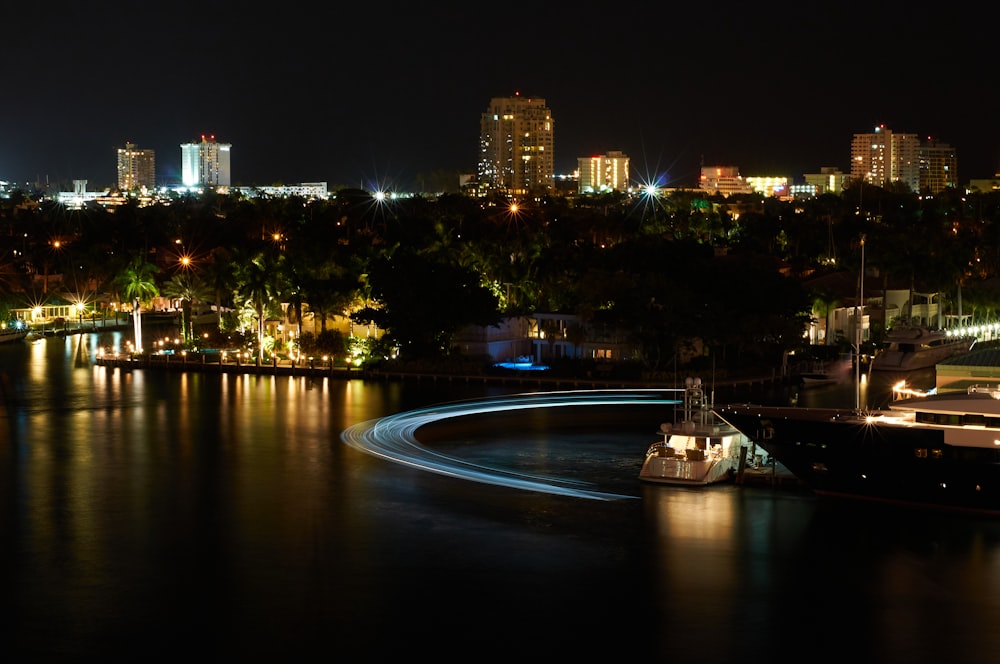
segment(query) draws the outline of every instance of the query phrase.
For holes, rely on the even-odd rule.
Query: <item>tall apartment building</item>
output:
[[[948,188],[958,189],[957,159],[956,150],[950,145],[930,138],[920,144],[919,153],[919,191],[929,190],[934,195]]]
[[[907,185],[913,193],[920,190],[920,175],[919,140],[916,134],[894,133],[883,125],[876,127],[873,133],[854,134],[851,147],[851,178],[882,187],[897,182]]]
[[[119,191],[128,192],[142,190],[152,190],[155,186],[155,151],[147,149],[138,149],[136,145],[126,142],[125,147],[117,149],[117,183]]]
[[[232,144],[217,143],[214,136],[207,137],[202,134],[200,143],[189,143],[181,144],[182,158],[182,184],[187,187],[198,186],[218,187],[219,186],[231,186],[230,155]]]
[[[487,110],[481,115],[480,157],[477,169],[480,187],[514,196],[551,191],[554,185],[554,121],[544,99],[516,96],[511,97],[493,98]]]
[[[629,158],[620,151],[610,151],[603,156],[597,156],[582,158],[578,158],[578,193],[598,193],[610,191],[626,191],[630,185],[629,174]]]

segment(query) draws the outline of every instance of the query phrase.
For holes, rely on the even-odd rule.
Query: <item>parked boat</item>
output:
[[[970,351],[975,342],[975,338],[952,335],[942,330],[933,330],[919,326],[905,326],[892,329],[886,340],[888,345],[875,356],[871,365],[872,370],[906,371],[932,367],[947,359]]]
[[[749,439],[739,431],[713,415],[699,378],[687,378],[683,406],[683,420],[678,423],[661,423],[659,434],[663,437],[648,447],[638,478],[648,482],[683,485],[704,485],[731,480],[739,465],[740,459],[750,445]]]
[[[910,396],[890,402],[884,411],[864,412],[848,409],[731,405],[713,409],[717,416],[763,448],[818,495],[905,504],[923,507],[1000,514],[1000,388],[976,386],[964,392]]]
[[[838,382],[838,378],[830,373],[822,372],[814,372],[810,373],[800,373],[797,378],[801,388],[806,389],[813,387],[819,387],[834,384]]]
[[[23,340],[28,335],[29,329],[27,325],[22,320],[15,320],[7,323],[5,327],[0,330],[0,343],[9,343]]]

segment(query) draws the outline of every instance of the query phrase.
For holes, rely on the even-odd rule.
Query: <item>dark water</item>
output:
[[[610,502],[539,493],[448,477],[372,457],[341,443],[339,432],[357,423],[429,405],[501,396],[512,389],[449,383],[398,383],[108,370],[91,364],[92,349],[109,341],[89,335],[0,348],[0,381],[6,406],[0,460],[1,637],[6,661],[157,660],[189,659],[381,662],[403,657],[451,661],[652,657],[652,661],[759,661],[994,662],[1000,645],[1000,521],[819,502],[810,493],[754,487],[721,486],[700,490],[642,485],[635,479],[643,453],[665,413],[650,405],[491,414],[438,423],[419,431],[424,445],[480,463],[569,476],[630,497]],[[835,386],[798,397],[799,401],[842,399]]]

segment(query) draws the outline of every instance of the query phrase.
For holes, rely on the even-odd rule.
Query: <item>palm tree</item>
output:
[[[180,273],[174,275],[169,281],[165,283],[163,292],[167,297],[181,300],[182,312],[182,337],[185,342],[190,341],[193,335],[192,320],[192,303],[197,302],[205,302],[210,295],[204,283],[197,277],[191,274]]]
[[[132,302],[133,308],[134,342],[134,349],[136,353],[142,353],[141,316],[141,304],[158,296],[159,292],[154,280],[154,276],[159,270],[155,265],[145,261],[140,257],[135,257],[115,280],[121,287],[122,298]]]
[[[236,262],[236,271],[237,291],[241,301],[253,309],[257,324],[257,334],[258,348],[263,352],[265,339],[264,328],[268,307],[282,290],[280,282],[280,257],[276,259],[266,252],[258,252],[248,260]]]

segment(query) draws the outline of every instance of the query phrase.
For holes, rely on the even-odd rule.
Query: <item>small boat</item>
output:
[[[943,330],[933,330],[920,326],[904,326],[893,328],[886,338],[887,346],[876,354],[871,364],[871,370],[908,371],[933,367],[943,361],[960,354],[968,353],[976,342],[974,338],[955,335]]]
[[[11,320],[0,331],[0,344],[21,341],[27,336],[30,330],[25,322],[21,320]]]
[[[858,410],[785,406],[730,405],[714,409],[714,413],[729,425],[741,431],[820,496],[866,500],[914,506],[1000,515],[1000,386],[974,386],[963,392],[909,395],[891,401],[884,410],[865,412]]]
[[[667,423],[661,424],[659,433],[663,437],[648,447],[638,478],[647,482],[681,485],[707,485],[732,479],[747,448],[751,446],[749,439],[733,427],[713,416],[710,405],[706,399],[700,378],[687,378],[683,406],[683,420],[677,424]]]
[[[798,375],[798,382],[801,388],[805,389],[813,387],[817,387],[834,384],[839,382],[838,378],[831,374],[823,372],[815,372],[813,373],[803,373]]]

